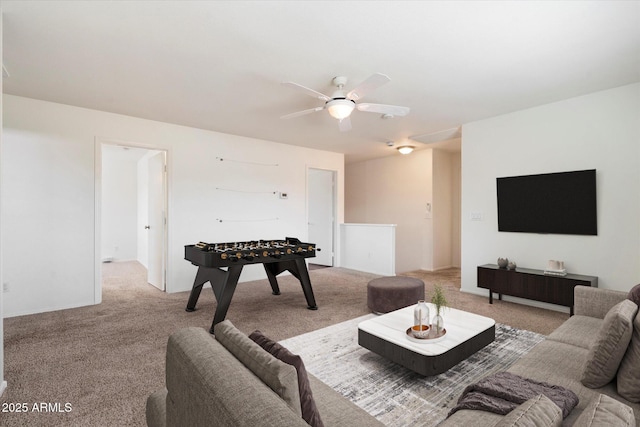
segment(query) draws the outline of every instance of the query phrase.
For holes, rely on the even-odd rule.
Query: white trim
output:
[[[94,304],[98,304],[102,302],[101,269],[102,262],[101,253],[101,204],[102,196],[101,192],[102,182],[102,145],[111,145],[161,151],[165,153],[165,192],[164,196],[165,202],[165,223],[163,263],[164,265],[164,276],[163,291],[167,291],[168,276],[170,271],[170,262],[168,254],[168,250],[170,241],[170,201],[171,151],[167,148],[149,144],[145,144],[110,138],[96,136],[94,139],[95,163],[95,175],[94,179],[95,185],[95,211],[94,234],[95,245],[94,246]]]
[[[397,224],[377,224],[357,223],[345,223],[342,225],[345,225],[351,227],[359,227],[357,226],[370,228],[371,227],[397,227]]]
[[[436,272],[439,271],[455,268],[460,269],[460,267],[457,267],[453,265],[449,265],[447,266],[443,266],[435,268],[432,271]]]
[[[307,164],[306,165],[306,171],[305,178],[306,182],[305,201],[305,219],[307,226],[307,235],[308,237],[309,223],[309,173],[310,169],[313,169],[327,171],[332,173],[332,207],[333,211],[332,214],[333,218],[332,233],[332,246],[331,250],[332,256],[332,266],[335,267],[340,266],[338,246],[339,228],[337,201],[338,172],[336,169],[332,169],[317,167]],[[308,262],[313,263],[313,259],[309,259]],[[316,242],[308,242],[312,244]]]
[[[94,171],[95,175],[94,180],[94,264],[94,304],[98,304],[102,302],[101,271],[101,266],[102,262],[101,255],[101,211],[102,189],[102,144],[97,136],[94,140]]]
[[[7,388],[7,383],[6,381],[2,381],[0,384],[0,397],[2,396],[4,392]]]

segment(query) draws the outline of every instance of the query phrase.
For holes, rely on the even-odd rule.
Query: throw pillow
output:
[[[561,409],[552,401],[544,395],[540,394],[528,400],[520,405],[504,417],[495,427],[558,427],[562,425],[563,417]]]
[[[601,394],[591,401],[576,420],[574,425],[582,427],[597,427],[601,426],[614,427],[628,427],[635,426],[635,416],[632,408],[606,395]]]
[[[302,417],[310,426],[319,427],[324,427],[319,412],[314,401],[307,372],[303,362],[299,355],[292,354],[289,350],[278,343],[270,339],[260,332],[256,330],[248,336],[268,352],[280,360],[295,367],[298,377],[298,383],[300,398]]]
[[[614,379],[629,344],[633,330],[633,322],[639,307],[629,300],[624,300],[611,308],[605,317],[596,341],[590,349],[582,376],[581,381],[587,388],[598,388],[604,386]]]
[[[617,389],[619,394],[630,402],[640,403],[640,311],[636,316],[634,321],[632,338],[628,348],[620,365],[617,375]]]
[[[627,298],[628,299],[632,301],[637,305],[640,306],[640,284],[639,284],[635,286],[629,291]]]
[[[234,326],[228,319],[214,326],[214,337],[238,360],[284,400],[287,404],[297,415],[301,416],[301,409],[296,370],[291,366],[279,360],[267,352]]]

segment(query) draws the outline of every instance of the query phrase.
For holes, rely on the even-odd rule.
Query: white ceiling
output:
[[[640,1],[469,1],[258,1],[252,2],[236,1],[2,1],[4,63],[10,75],[4,82],[4,93],[12,94],[222,132],[345,153],[348,162],[396,154],[385,142],[391,140],[400,146],[411,137],[445,131],[476,120],[640,81]],[[326,111],[282,121],[281,115],[322,105],[321,101],[280,85],[284,81],[292,81],[330,95],[333,76],[349,76],[347,90],[377,71],[392,79],[362,101],[411,107],[409,116],[385,120],[377,114],[353,111],[351,132],[340,133],[336,122]],[[452,140],[454,149],[459,148],[459,138]]]

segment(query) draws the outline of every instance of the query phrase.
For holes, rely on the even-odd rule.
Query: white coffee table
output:
[[[411,327],[413,322],[413,305],[361,322],[358,326],[358,341],[359,345],[392,361],[425,376],[431,376],[441,374],[495,340],[495,321],[490,318],[451,308],[446,308],[441,314],[444,320],[445,335],[441,339],[420,341],[407,337],[407,329]],[[435,312],[435,307],[429,303],[432,316]]]

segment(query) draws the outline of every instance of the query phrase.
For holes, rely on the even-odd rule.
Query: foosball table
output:
[[[210,282],[213,291],[217,301],[217,305],[210,330],[211,334],[215,325],[224,320],[237,285],[240,274],[244,265],[262,263],[265,270],[274,295],[279,295],[280,291],[276,276],[287,270],[300,281],[307,304],[307,308],[313,310],[317,308],[306,264],[305,258],[315,257],[316,249],[316,244],[302,242],[296,238],[287,237],[283,240],[266,240],[226,243],[208,243],[200,242],[194,245],[185,245],[185,258],[198,268],[186,309],[189,313],[194,310],[203,286],[206,282]]]

